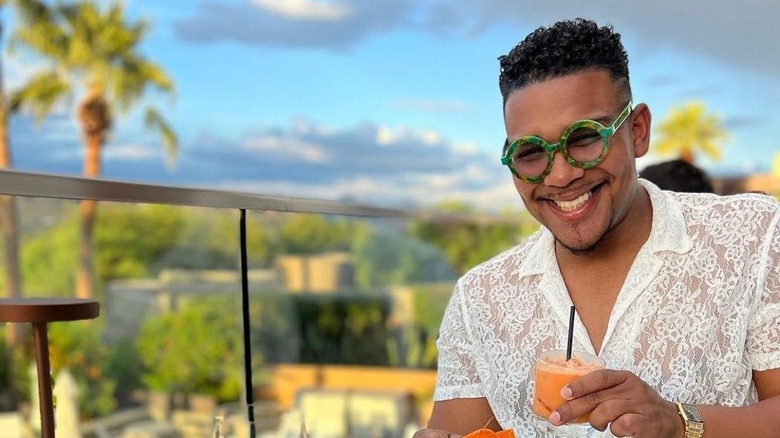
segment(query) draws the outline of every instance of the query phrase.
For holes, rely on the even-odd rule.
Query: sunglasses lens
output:
[[[544,172],[548,164],[548,159],[546,151],[539,145],[529,141],[519,143],[512,157],[512,165],[517,173],[522,176],[531,178],[539,176]]]
[[[566,148],[570,157],[576,161],[582,163],[590,162],[596,160],[601,156],[603,149],[603,143],[602,138],[598,131],[593,128],[587,127],[582,127],[576,129],[569,134],[566,143]]]

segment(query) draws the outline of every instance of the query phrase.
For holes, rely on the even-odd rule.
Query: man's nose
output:
[[[556,152],[553,157],[553,165],[549,175],[545,176],[544,183],[549,186],[564,187],[573,181],[583,176],[585,171],[569,164],[560,152]]]

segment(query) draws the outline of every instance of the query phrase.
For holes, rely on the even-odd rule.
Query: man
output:
[[[724,197],[666,192],[637,177],[635,159],[648,152],[652,118],[646,104],[633,104],[626,55],[617,32],[580,19],[538,29],[501,59],[500,85],[507,138],[502,162],[507,165],[524,205],[544,227],[524,242],[473,269],[458,281],[443,319],[439,341],[439,368],[434,407],[427,429],[417,432],[416,438],[451,438],[483,427],[513,429],[517,437],[547,437],[530,425],[535,359],[542,350],[565,348],[570,305],[576,306],[573,349],[599,355],[610,369],[593,372],[569,384],[561,392],[567,402],[553,410],[549,421],[560,426],[589,411],[594,436],[696,438],[780,436],[780,209],[772,198],[756,195]]]
[[[696,193],[715,193],[711,180],[704,171],[692,163],[679,159],[675,159],[649,165],[639,172],[639,176],[652,182],[661,189],[681,192]]]

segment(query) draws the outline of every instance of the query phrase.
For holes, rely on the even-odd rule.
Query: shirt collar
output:
[[[650,236],[644,248],[653,253],[664,251],[670,251],[680,254],[688,252],[693,248],[693,242],[688,233],[688,228],[683,214],[683,210],[679,199],[673,192],[663,191],[651,182],[640,178],[639,182],[647,191],[651,200],[653,213],[652,226]]]
[[[677,253],[686,253],[692,249],[693,243],[687,231],[687,227],[679,200],[670,192],[663,191],[647,180],[639,179],[639,183],[648,192],[652,206],[652,223],[650,235],[642,250],[654,253],[669,251]],[[529,238],[530,244],[524,260],[520,264],[519,274],[521,277],[544,273],[557,264],[554,254],[554,237],[548,229],[542,227],[535,235]]]

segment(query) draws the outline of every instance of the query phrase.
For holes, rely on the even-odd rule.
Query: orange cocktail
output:
[[[593,371],[604,367],[605,363],[601,358],[587,353],[573,352],[570,360],[566,362],[566,352],[561,350],[542,352],[537,360],[535,375],[535,388],[532,408],[532,412],[546,421],[552,411],[565,402],[560,393],[561,389],[567,384],[580,377]],[[589,414],[584,414],[571,423],[587,423]],[[547,431],[557,428],[547,423],[545,427]]]

